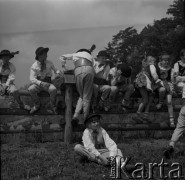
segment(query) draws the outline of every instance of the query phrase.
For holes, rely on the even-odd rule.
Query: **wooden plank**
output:
[[[54,115],[52,111],[48,109],[49,110],[43,109],[41,108],[39,111],[33,114],[30,114],[29,111],[24,110],[22,109],[16,108],[12,109],[8,108],[0,108],[0,115],[25,115],[29,116],[40,115]],[[64,113],[65,112],[60,112],[59,115],[63,115]]]
[[[67,86],[66,84],[65,97],[65,102],[66,106],[65,113],[65,120],[66,124],[65,126],[64,141],[65,143],[69,144],[71,140],[72,128],[71,124],[72,114],[72,96],[73,92],[72,89],[72,85],[68,84]]]
[[[69,143],[69,136],[66,136],[66,127],[65,125],[53,124],[51,125],[50,123],[50,125],[46,127],[42,125],[41,127],[41,125],[37,127],[32,125],[29,129],[25,126],[20,125],[15,128],[11,127],[1,127],[0,135],[1,134],[11,134],[24,133],[26,134],[38,132],[44,133],[48,133],[61,132],[65,131],[64,142]],[[106,124],[102,124],[102,127],[106,129],[108,131],[152,131],[150,130],[159,131],[165,131],[174,130],[174,128],[167,126],[163,126],[163,125],[159,123],[147,124],[128,124],[124,123],[114,124],[110,124],[104,123]],[[78,125],[80,126],[74,128],[74,132],[83,132],[83,131],[85,128],[83,124]],[[67,129],[67,135],[71,135],[69,133],[69,129]]]

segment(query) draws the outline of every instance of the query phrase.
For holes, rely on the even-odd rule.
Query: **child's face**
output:
[[[3,56],[2,59],[4,64],[7,64],[12,57],[10,56]]]
[[[47,57],[47,52],[44,52],[38,55],[38,61],[41,63],[45,62]]]
[[[98,59],[101,63],[105,63],[106,59],[106,57],[104,56],[99,56]]]
[[[167,67],[165,66],[169,66],[170,56],[168,55],[162,55],[161,58],[160,62],[162,66]]]
[[[93,130],[97,130],[100,126],[100,120],[97,118],[93,119],[89,124],[89,128]]]
[[[184,64],[185,62],[185,52],[183,52],[183,56],[181,56],[181,60]]]

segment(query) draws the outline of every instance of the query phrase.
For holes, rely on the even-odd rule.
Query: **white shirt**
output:
[[[128,84],[129,82],[130,80],[131,82],[131,78],[130,77],[128,78],[125,77],[120,74],[119,77],[116,78],[116,74],[117,70],[116,67],[112,67],[114,68],[111,68],[109,73],[111,76],[111,85],[114,86],[119,82],[123,83],[124,84]]]
[[[62,64],[62,67],[65,67],[66,61],[67,60],[73,60],[74,62],[78,60],[80,59],[78,58],[83,58],[88,60],[92,62],[93,65],[94,63],[94,59],[93,58],[89,53],[85,52],[77,52],[79,53],[67,54],[61,55],[59,59]]]
[[[181,60],[177,62],[174,64],[173,74],[174,73],[178,74],[179,72],[179,64],[183,67],[185,67],[185,62],[184,64]],[[181,81],[179,82],[185,82],[185,76],[181,76]]]
[[[107,133],[103,128],[99,128],[98,133],[98,143],[100,140],[100,143],[104,143],[104,146],[110,151],[110,155],[108,156],[116,156],[117,154],[117,146],[115,142],[111,139]],[[84,132],[83,133],[82,139],[83,141],[84,146],[88,151],[92,153],[96,156],[99,156],[100,155],[99,151],[95,148],[95,144],[92,133],[93,133],[93,130],[86,128]]]
[[[3,63],[3,61],[0,61],[0,75],[8,75],[8,78],[6,82],[6,86],[9,86],[12,82],[13,84],[13,82],[15,79],[15,75],[16,69],[14,65],[10,62],[9,63],[9,69],[4,70],[2,69]],[[1,81],[0,83],[1,85]]]
[[[38,61],[34,62],[31,67],[30,70],[30,80],[31,82],[36,84],[39,85],[41,85],[39,84],[43,81],[38,80],[37,77],[40,77],[40,79],[44,79],[46,77],[52,77],[52,72],[56,73],[54,74],[60,73],[60,71],[56,69],[54,65],[51,61],[47,60],[46,61],[46,69],[43,71],[41,71],[41,63]]]

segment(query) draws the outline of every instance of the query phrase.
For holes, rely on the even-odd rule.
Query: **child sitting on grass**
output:
[[[101,127],[100,123],[101,115],[97,114],[92,114],[94,115],[91,115],[86,119],[84,123],[86,127],[86,128],[83,133],[82,139],[83,141],[83,145],[79,144],[78,144],[74,147],[74,151],[81,156],[81,157],[93,162],[103,165],[109,165],[109,163],[114,157],[121,158],[121,164],[123,160],[123,156],[122,153],[120,149],[118,149],[116,144],[109,136],[105,130]],[[131,165],[126,165],[126,168],[128,172],[132,172],[135,168],[135,166]]]

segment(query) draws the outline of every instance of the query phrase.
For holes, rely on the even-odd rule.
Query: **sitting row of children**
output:
[[[140,123],[145,122],[149,122],[148,113],[149,115],[149,109],[152,102],[155,94],[158,94],[159,98],[158,104],[156,106],[157,109],[161,109],[163,105],[165,97],[167,102],[169,116],[170,126],[175,127],[174,120],[173,112],[172,97],[173,93],[182,93],[182,98],[185,98],[185,49],[182,49],[180,53],[180,60],[175,63],[173,68],[171,68],[171,56],[167,53],[163,53],[159,58],[159,62],[157,63],[155,58],[151,56],[146,57],[142,62],[142,68],[140,73],[136,77],[132,85],[131,82],[131,73],[132,69],[124,63],[118,63],[116,67],[110,68],[109,62],[107,60],[108,56],[105,51],[100,51],[100,57],[98,55],[94,65],[95,73],[95,78],[102,78],[108,80],[107,84],[103,85],[98,85],[99,82],[95,82],[94,86],[95,100],[97,97],[98,91],[102,93],[99,103],[99,106],[104,108],[105,112],[110,109],[110,105],[115,99],[118,91],[124,92],[124,97],[122,101],[122,108],[129,108],[129,101],[131,96],[135,90],[139,90],[142,98],[141,102],[138,107],[137,114],[132,119]]]
[[[27,110],[32,114],[40,109],[40,102],[38,97],[38,93],[41,91],[47,91],[50,95],[50,107],[54,114],[57,114],[56,100],[57,90],[56,86],[60,86],[60,83],[62,83],[62,73],[61,71],[56,69],[54,65],[51,61],[47,60],[47,53],[49,50],[49,48],[40,47],[36,49],[35,54],[35,60],[36,60],[32,65],[30,69],[30,78],[31,84],[28,88],[28,90],[31,96],[34,105],[31,108],[29,105],[25,105],[21,100],[19,91],[15,86],[14,82],[16,69],[14,65],[10,61],[14,56],[14,55],[20,53],[18,52],[11,52],[8,50],[2,50],[0,53],[0,95],[3,96],[7,95],[11,97],[10,105],[11,104],[15,102],[15,99],[19,105],[20,108],[23,109]],[[51,78],[52,76],[52,72],[56,73],[55,74],[55,78],[53,82]]]
[[[185,85],[184,87],[185,77],[184,71],[185,65],[185,49],[181,50],[180,55],[180,60],[176,62],[173,69],[171,69],[170,64],[171,59],[169,54],[165,53],[160,56],[158,64],[156,64],[156,59],[150,55],[142,61],[142,70],[137,76],[133,84],[131,84],[130,78],[132,69],[125,64],[119,63],[111,69],[109,63],[107,51],[100,51],[94,60],[89,50],[85,49],[81,49],[77,53],[73,54],[74,63],[78,65],[75,69],[75,77],[77,89],[80,95],[87,98],[84,102],[84,110],[87,118],[89,110],[90,101],[92,94],[93,85],[94,89],[95,101],[98,97],[98,92],[101,92],[101,97],[99,103],[99,105],[107,111],[110,109],[110,104],[114,101],[118,91],[124,92],[124,97],[122,101],[122,106],[128,109],[130,97],[137,88],[142,96],[142,100],[139,106],[135,120],[142,121],[148,120],[147,115],[148,117],[149,108],[153,98],[153,93],[158,90],[159,94],[159,102],[157,105],[157,109],[161,109],[165,96],[167,97],[168,111],[171,125],[174,126],[174,122],[172,100],[172,96],[174,89],[182,92],[185,97]],[[57,70],[52,62],[46,59],[49,48],[38,47],[35,52],[35,61],[30,70],[30,80],[32,84],[28,89],[35,105],[31,109],[22,103],[18,92],[14,85],[15,75],[15,66],[10,61],[17,52],[11,52],[7,50],[0,51],[0,74],[0,89],[1,95],[6,94],[10,94],[14,96],[21,108],[29,110],[31,114],[39,110],[40,104],[37,94],[41,91],[47,91],[50,95],[51,107],[54,113],[56,113],[56,95],[57,91],[55,83],[51,81],[52,71],[59,77],[57,82],[61,85],[64,70]],[[79,101],[78,111],[74,114],[74,118],[76,118],[81,110],[81,105],[82,97]],[[79,66],[75,58],[81,58]],[[106,83],[99,83],[100,79],[105,79]],[[83,90],[84,86],[83,83],[87,85],[86,92]],[[90,74],[91,76],[87,78],[83,75]],[[83,60],[84,58],[88,60],[86,64]],[[63,60],[65,56],[61,56]],[[83,74],[82,78],[79,77]],[[80,82],[77,82],[78,78]]]

